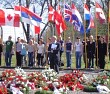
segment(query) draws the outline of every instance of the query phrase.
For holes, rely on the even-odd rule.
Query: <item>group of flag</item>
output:
[[[73,3],[71,7],[69,5],[65,4],[64,9],[64,16],[65,20],[71,22],[76,30],[79,31],[81,32],[79,33],[84,33],[84,29],[85,25],[84,27],[83,22],[81,16],[79,12]],[[91,30],[90,29],[95,27],[92,15],[91,14],[90,10],[86,4],[84,4],[84,18],[85,22],[87,19],[89,22],[89,24],[85,31],[87,32]],[[103,11],[100,5],[96,2],[95,4],[96,10],[95,8],[96,12],[95,10],[96,14],[95,14],[97,19],[99,20],[101,24],[106,21],[106,19]]]
[[[73,3],[72,4],[71,6],[67,4],[64,4],[64,18],[63,17],[61,12],[58,11],[60,11],[59,9],[55,10],[52,6],[49,6],[49,13],[48,20],[54,22],[57,28],[58,35],[59,34],[60,34],[65,30],[67,29],[66,25],[63,19],[65,19],[65,20],[69,22],[73,25],[75,30],[78,31],[83,34],[84,32],[85,25],[84,27],[83,23],[82,18],[78,10]],[[89,30],[90,32],[90,29],[95,27],[93,18],[91,14],[90,10],[86,4],[84,4],[84,18],[85,22],[87,19],[89,22],[88,26],[85,31],[86,31],[86,34]],[[95,14],[97,19],[98,19],[101,24],[105,22],[106,22],[106,18],[102,9],[100,5],[96,2],[95,5],[96,9],[95,10],[96,14]],[[58,25],[60,26],[57,26]]]
[[[40,24],[42,20],[42,18],[37,14],[29,10],[29,9],[22,6],[16,6],[15,5],[14,10],[6,9],[0,9],[0,26],[8,26],[19,27],[20,25],[20,21],[26,23],[26,24],[30,24],[34,26],[35,30],[35,33],[39,33],[40,31]]]
[[[48,20],[49,21],[54,23],[57,31],[58,36],[59,35],[64,31],[68,28],[67,27],[65,21],[67,21],[71,23],[74,27],[75,30],[80,31],[80,33],[84,33],[84,27],[82,18],[78,10],[72,2],[72,5],[71,6],[67,4],[64,4],[64,11],[63,13],[65,14],[62,14],[60,6],[58,5],[57,9],[55,9],[50,5],[49,4]],[[40,23],[42,22],[42,18],[37,14],[36,13],[31,11],[27,8],[22,6],[15,6],[14,9],[14,11],[5,9],[0,9],[0,25],[3,26],[7,25],[17,27],[19,27],[19,23],[20,21],[26,23],[26,24],[30,24],[35,26],[35,32],[36,30],[35,34],[41,33],[40,32]],[[94,23],[93,18],[90,12],[90,10],[86,4],[84,4],[84,20],[88,20],[89,22],[89,24],[87,28],[86,27],[86,32],[87,32],[92,28],[94,28]],[[95,5],[96,9],[95,10],[96,14],[96,18],[98,19],[100,23],[102,23],[106,21],[106,18],[102,9],[100,5],[96,2]],[[109,13],[110,15],[110,12]],[[109,19],[110,21],[110,18]]]

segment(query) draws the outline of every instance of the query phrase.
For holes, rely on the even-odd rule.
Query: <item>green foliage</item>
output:
[[[97,88],[92,86],[85,86],[83,91],[86,92],[98,92]]]
[[[49,91],[41,90],[43,91],[36,91],[35,94],[53,94],[53,92]]]

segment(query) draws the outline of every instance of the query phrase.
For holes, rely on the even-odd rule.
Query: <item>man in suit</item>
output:
[[[49,45],[50,51],[51,49],[50,54],[50,68],[53,69],[58,73],[59,73],[59,61],[60,53],[59,55],[60,51],[60,45],[57,41],[57,37],[55,36],[53,36],[51,40],[53,42]]]

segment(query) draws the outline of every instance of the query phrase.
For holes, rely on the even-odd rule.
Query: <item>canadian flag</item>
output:
[[[106,22],[106,18],[103,11],[101,6],[96,2],[95,4],[96,8],[96,18],[101,22],[99,23],[103,23]]]
[[[3,26],[1,25],[6,26],[10,26],[19,27],[20,23],[18,22],[20,22],[20,18],[19,14],[17,14],[13,11],[15,10],[9,9],[0,9],[0,25]]]

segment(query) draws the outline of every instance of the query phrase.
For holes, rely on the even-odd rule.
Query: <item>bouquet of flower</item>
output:
[[[58,79],[57,72],[55,72],[55,70],[49,68],[49,69],[42,70],[42,74],[45,78],[46,80],[53,81],[57,79]]]
[[[102,85],[108,85],[110,81],[109,78],[110,80],[110,76],[106,74],[110,74],[106,71],[103,71],[102,73],[101,71],[95,79],[93,79],[92,84],[93,86]]]
[[[66,74],[63,76],[59,77],[59,81],[63,83],[64,87],[70,90],[75,91],[77,89],[78,91],[78,89],[82,90],[84,87],[81,83],[81,82],[83,79],[82,78],[82,74],[84,74],[79,71],[76,70],[71,73],[67,74]]]

